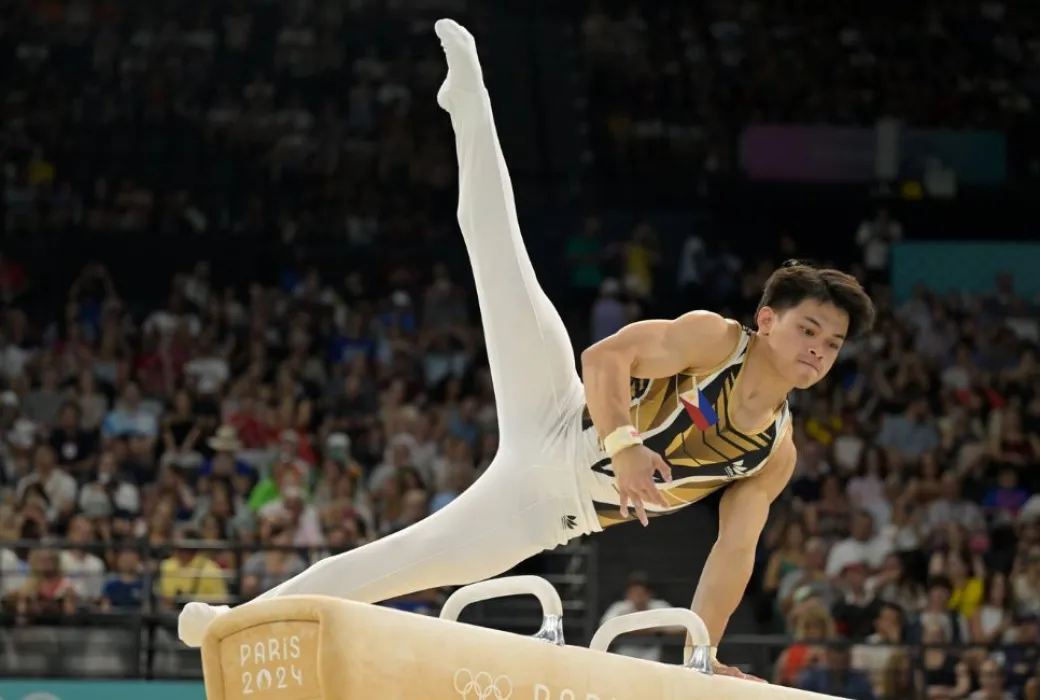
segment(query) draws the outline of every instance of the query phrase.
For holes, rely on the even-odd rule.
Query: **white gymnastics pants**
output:
[[[460,172],[458,218],[475,279],[497,405],[500,435],[499,452],[483,476],[451,504],[403,531],[324,560],[261,596],[259,600],[291,594],[319,594],[372,603],[436,587],[467,584],[501,574],[529,557],[596,528],[590,499],[582,496],[580,465],[592,466],[590,438],[580,429],[584,392],[574,366],[574,355],[564,323],[539,285],[521,237],[511,185],[470,36],[459,25],[437,25],[449,62],[449,76],[438,98],[452,118]]]

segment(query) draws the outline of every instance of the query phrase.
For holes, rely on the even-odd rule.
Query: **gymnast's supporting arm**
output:
[[[787,485],[794,471],[796,451],[789,431],[777,447],[764,471],[759,475],[732,485],[723,495],[720,506],[719,534],[705,565],[693,600],[692,609],[706,623],[713,648],[717,648],[731,616],[741,601],[753,570],[757,545],[768,516],[770,505]],[[687,658],[692,651],[692,641],[687,639]]]

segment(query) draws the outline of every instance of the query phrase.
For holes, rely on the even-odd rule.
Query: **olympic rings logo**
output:
[[[474,674],[468,669],[462,668],[455,673],[454,680],[455,689],[463,700],[509,700],[512,693],[512,684],[510,679],[503,675],[493,678],[488,672],[479,672]]]

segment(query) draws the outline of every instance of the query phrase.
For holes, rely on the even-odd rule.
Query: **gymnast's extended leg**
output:
[[[452,117],[460,170],[459,220],[474,272],[498,409],[501,450],[483,477],[447,507],[399,533],[327,559],[263,595],[258,600],[290,594],[324,594],[365,602],[375,602],[430,588],[470,583],[502,573],[525,559],[558,544],[558,499],[565,496],[546,482],[573,478],[569,469],[549,466],[537,458],[540,451],[558,431],[561,419],[582,389],[574,367],[572,349],[562,320],[538,284],[520,235],[509,177],[499,143],[473,40],[465,29],[446,19],[436,24],[449,65],[448,75],[437,99]],[[196,646],[210,620],[225,609],[189,603],[180,617],[181,640]]]

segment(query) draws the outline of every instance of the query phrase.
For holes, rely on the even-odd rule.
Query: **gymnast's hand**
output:
[[[716,675],[719,675],[731,677],[762,683],[766,683],[767,681],[752,675],[743,672],[736,668],[724,665],[716,662],[714,665],[714,671]]]
[[[653,474],[658,473],[665,482],[671,482],[671,469],[667,462],[657,453],[642,445],[634,445],[615,454],[612,459],[612,466],[620,499],[620,514],[626,519],[629,515],[629,506],[633,507],[639,520],[644,526],[648,526],[648,518],[644,504],[652,504],[667,508],[668,502],[665,494],[656,487]]]

